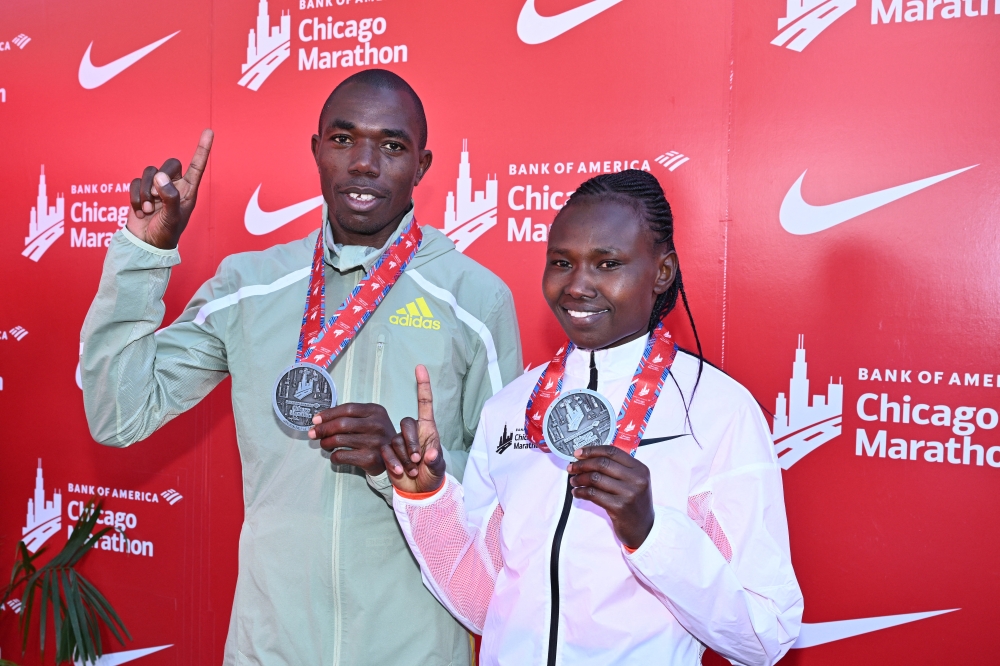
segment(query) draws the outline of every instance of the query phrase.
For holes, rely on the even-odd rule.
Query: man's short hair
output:
[[[417,110],[418,140],[418,147],[421,151],[426,147],[428,133],[425,112],[420,98],[410,85],[398,75],[390,71],[382,69],[368,69],[357,72],[345,79],[331,92],[323,106],[319,120],[319,133],[323,131],[323,119],[334,97],[341,88],[351,84],[361,84],[384,90],[389,90],[403,92],[410,96]]]

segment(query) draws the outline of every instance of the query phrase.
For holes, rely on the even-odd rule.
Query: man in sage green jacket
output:
[[[327,100],[313,144],[324,196],[323,226],[307,238],[264,250],[228,256],[175,322],[160,329],[170,268],[180,262],[177,242],[192,212],[213,137],[207,130],[186,174],[174,159],[133,181],[129,222],[111,241],[99,289],[83,327],[81,369],[87,418],[95,440],[110,446],[130,446],[196,404],[228,374],[232,379],[232,399],[242,464],[245,513],[239,548],[239,572],[224,664],[425,665],[468,664],[471,638],[422,585],[420,573],[395,520],[381,454],[403,417],[416,415],[415,364],[426,364],[435,382],[435,405],[449,471],[460,478],[484,402],[519,374],[523,366],[512,294],[500,279],[460,253],[442,233],[424,225],[420,248],[369,320],[329,369],[338,391],[338,406],[321,414],[322,423],[306,434],[282,426],[270,404],[277,376],[294,361],[317,234],[323,233],[326,315],[333,313],[413,218],[411,192],[431,164],[422,105],[410,87],[393,73],[370,69],[344,81]]]

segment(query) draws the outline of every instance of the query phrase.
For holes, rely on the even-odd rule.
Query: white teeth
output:
[[[603,310],[595,312],[586,312],[570,310],[567,310],[571,317],[578,318],[583,318],[602,313],[608,310]]]
[[[375,198],[374,195],[369,194],[365,193],[356,193],[352,192],[347,195],[351,198],[358,201],[365,202],[371,201]]]

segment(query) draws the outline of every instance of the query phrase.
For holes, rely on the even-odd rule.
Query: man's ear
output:
[[[318,149],[320,141],[319,135],[313,134],[311,141],[311,149],[315,160],[318,165]]]
[[[420,153],[419,163],[414,182],[414,186],[418,185],[430,167],[433,159],[432,152],[429,150],[422,150]]]
[[[678,259],[675,251],[671,250],[661,257],[657,276],[653,291],[658,295],[666,292],[673,283],[676,277],[678,265]]]

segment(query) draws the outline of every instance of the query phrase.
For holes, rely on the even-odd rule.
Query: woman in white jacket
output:
[[[400,435],[382,452],[395,488],[394,511],[431,591],[470,630],[482,634],[481,664],[699,664],[706,645],[737,664],[774,664],[791,647],[799,631],[804,601],[791,566],[780,470],[764,419],[753,398],[740,384],[696,356],[676,348],[661,322],[680,298],[688,309],[673,239],[671,210],[655,177],[637,170],[592,178],[575,191],[551,226],[542,292],[569,339],[550,363],[519,377],[485,404],[462,484],[446,473],[433,415],[430,379],[423,366],[417,367],[419,421],[403,420]],[[617,419],[605,418],[605,432],[587,409],[598,402],[569,404],[567,392],[587,387],[607,398]],[[598,433],[598,445],[573,448],[595,435],[561,437],[559,428]]]

